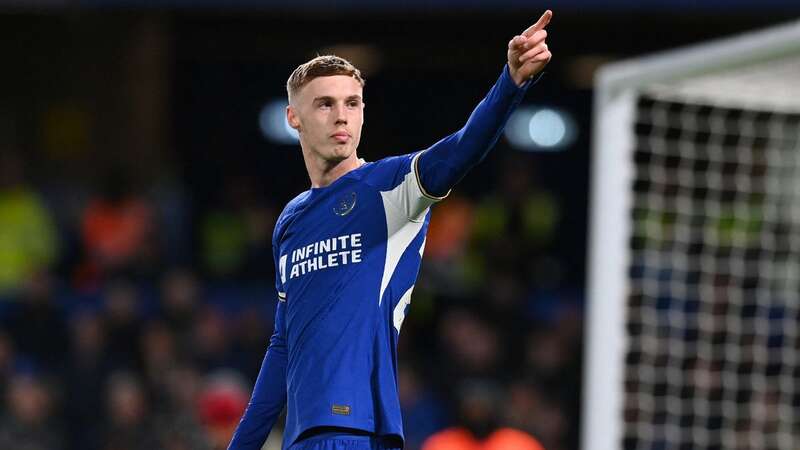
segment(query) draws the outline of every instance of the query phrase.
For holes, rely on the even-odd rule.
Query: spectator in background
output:
[[[156,386],[155,397],[160,400],[156,405],[155,420],[157,427],[157,434],[163,450],[211,450],[211,441],[200,419],[199,402],[202,385],[202,376],[194,367],[177,362],[161,374],[162,378],[160,383]]]
[[[225,180],[217,206],[206,212],[202,220],[200,235],[203,261],[206,271],[215,278],[226,279],[241,277],[252,279],[270,279],[272,267],[271,239],[276,213],[261,197],[257,192],[258,181],[248,176],[233,176]]]
[[[31,358],[36,362],[45,366],[49,369],[57,369],[62,363],[62,359],[68,348],[67,330],[64,321],[65,312],[56,302],[54,298],[56,287],[56,282],[50,274],[45,272],[37,272],[30,275],[23,284],[13,308],[3,322],[3,326],[9,331],[16,344],[17,352]]]
[[[146,197],[152,200],[152,207],[155,212],[160,248],[160,258],[163,263],[171,265],[185,264],[191,261],[192,253],[192,234],[187,232],[191,226],[189,214],[190,210],[189,200],[191,193],[186,185],[181,183],[180,179],[170,175],[168,170],[163,170],[157,180],[149,181]]]
[[[165,381],[164,375],[178,361],[178,354],[176,350],[176,339],[172,330],[162,321],[154,319],[143,326],[139,335],[140,360],[142,364],[142,373],[147,386],[164,389],[162,385]]]
[[[15,359],[15,352],[14,343],[10,336],[2,329],[0,329],[0,398],[5,398],[6,390],[8,384],[13,374],[14,363]]]
[[[563,412],[564,407],[557,402],[557,396],[553,396],[539,385],[530,381],[516,380],[509,385],[507,398],[502,402],[505,406],[502,419],[504,423],[515,428],[534,435],[541,441],[548,450],[564,450],[568,431],[578,436],[578,429],[568,430],[568,422]],[[577,441],[573,444],[577,447]]]
[[[5,413],[0,422],[0,448],[4,449],[25,450],[61,450],[65,448],[61,426],[57,423],[53,414],[54,399],[51,390],[40,377],[33,372],[17,373],[11,378],[7,392]]]
[[[422,450],[545,450],[536,439],[524,432],[514,429],[500,426],[500,406],[506,403],[500,388],[491,381],[480,379],[469,379],[462,382],[457,388],[457,425],[439,432],[427,439],[422,446]]]
[[[581,310],[574,304],[570,305],[565,301],[566,305],[553,317],[551,322],[537,324],[526,338],[519,339],[526,344],[523,356],[523,378],[531,383],[516,391],[519,395],[511,398],[518,399],[532,389],[544,392],[538,407],[533,412],[526,414],[518,409],[518,417],[525,416],[533,428],[521,427],[534,433],[543,441],[550,450],[555,450],[559,448],[556,443],[564,448],[577,448],[579,444],[577,429],[568,429],[577,425],[570,418],[578,418],[580,410],[581,360],[582,330],[581,325],[582,321]]]
[[[193,331],[192,357],[194,363],[201,371],[208,372],[216,369],[229,368],[239,369],[242,355],[235,355],[230,351],[232,336],[222,311],[208,305],[197,317]]]
[[[440,373],[444,380],[452,380],[459,376],[499,376],[501,371],[501,363],[505,356],[498,331],[482,318],[468,309],[456,307],[446,311],[440,323],[439,335],[440,354],[444,356],[440,362]]]
[[[112,375],[108,381],[106,395],[107,420],[104,430],[100,435],[100,450],[160,450],[157,441],[155,431],[150,421],[150,409],[145,387],[137,377],[131,373],[125,372],[119,372]]]
[[[465,295],[470,290],[470,286],[464,282],[465,277],[464,266],[461,262],[465,256],[471,235],[474,215],[474,206],[466,197],[453,192],[446,202],[439,203],[433,211],[425,246],[425,262],[421,279],[423,285],[438,293],[446,293],[450,295]]]
[[[211,373],[206,379],[198,401],[200,416],[210,437],[213,450],[222,450],[226,449],[244,411],[249,399],[249,392],[243,380],[237,372],[226,370],[222,370]]]
[[[535,177],[534,171],[529,160],[522,156],[514,155],[508,157],[500,167],[500,190],[491,193],[479,201],[475,208],[470,250],[466,259],[468,279],[477,285],[482,280],[491,279],[491,270],[505,272],[521,279],[528,279],[537,261],[554,241],[554,235],[561,216],[557,200],[552,194],[534,183]]]
[[[0,148],[0,297],[19,289],[28,278],[40,271],[45,271],[53,265],[58,255],[59,238],[51,216],[44,203],[29,185],[25,182],[22,160],[13,153]]]
[[[82,221],[82,233],[84,248],[87,260],[79,276],[84,283],[92,283],[114,275],[145,274],[157,267],[158,249],[154,231],[155,220],[153,207],[147,199],[135,192],[129,175],[121,170],[112,170],[105,181],[100,195],[90,201],[83,214]]]
[[[269,341],[274,324],[270,323],[266,323],[264,309],[262,305],[250,304],[241,309],[236,315],[233,329],[236,330],[233,339],[232,352],[238,355],[248,355],[242,359],[242,372],[248,379],[256,379],[261,366],[260,362],[257,358],[263,353],[265,343]]]
[[[97,312],[89,310],[76,312],[69,321],[70,339],[70,356],[65,362],[66,366],[63,377],[64,395],[64,410],[70,436],[71,448],[75,450],[97,450],[97,443],[92,439],[99,431],[98,411],[104,410],[104,393],[100,387],[104,385],[107,376],[111,369],[107,348],[105,325]]]
[[[195,324],[198,309],[203,300],[201,283],[190,269],[176,268],[166,273],[161,282],[161,292],[158,315],[169,327],[176,336],[176,341],[178,348],[178,353],[186,355],[190,353],[192,346],[192,328]]]
[[[142,329],[140,294],[136,286],[128,280],[116,280],[107,285],[105,290],[103,315],[106,327],[108,343],[108,353],[113,358],[113,362],[118,368],[129,369],[141,369],[140,350],[138,344]]]
[[[535,381],[544,389],[553,395],[557,395],[561,400],[567,401],[577,394],[569,386],[579,385],[580,377],[580,370],[576,365],[579,361],[573,356],[580,353],[579,343],[572,341],[572,334],[567,332],[567,326],[552,325],[550,326],[542,326],[530,332],[527,338],[522,340],[526,345],[523,359],[526,378]]]

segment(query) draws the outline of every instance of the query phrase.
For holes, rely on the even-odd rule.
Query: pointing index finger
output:
[[[528,37],[532,36],[536,31],[543,29],[548,25],[553,15],[552,11],[548,9],[542,15],[536,23],[531,26],[523,32],[523,36]]]

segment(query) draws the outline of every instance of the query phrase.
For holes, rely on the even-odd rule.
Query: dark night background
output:
[[[365,2],[203,2],[0,2],[0,265],[9,269],[0,274],[0,449],[23,442],[31,449],[224,448],[249,394],[271,331],[275,300],[270,237],[275,218],[285,203],[309,185],[298,146],[271,143],[258,127],[258,114],[267,101],[285,98],[285,80],[296,66],[318,54],[335,52],[351,59],[365,72],[365,125],[358,154],[368,160],[422,149],[459,128],[502,70],[508,40],[534,22],[546,7],[554,11],[547,42],[554,57],[541,80],[528,92],[524,105],[555,107],[570,114],[577,128],[576,140],[559,151],[520,152],[503,137],[489,157],[458,186],[453,197],[436,208],[420,279],[402,335],[400,385],[410,449],[417,449],[429,434],[457,423],[473,424],[466,410],[485,411],[483,422],[520,428],[539,438],[548,450],[577,449],[580,430],[579,414],[592,108],[592,76],[601,64],[785,22],[800,14],[796,2],[600,2]]]

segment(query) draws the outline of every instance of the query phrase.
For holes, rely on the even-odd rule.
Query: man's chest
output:
[[[325,193],[309,200],[307,205],[287,222],[279,243],[279,263],[282,281],[290,284],[295,281],[313,275],[322,275],[321,271],[327,273],[359,268],[353,266],[364,264],[369,258],[380,252],[386,241],[386,225],[385,206],[380,193],[370,187],[359,184],[352,184],[334,191]]]

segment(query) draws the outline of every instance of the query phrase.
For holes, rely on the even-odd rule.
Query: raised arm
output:
[[[522,99],[534,76],[541,72],[552,56],[545,41],[547,34],[545,29],[553,14],[548,9],[538,21],[522,33],[509,41],[507,55],[508,62],[500,77],[484,99],[475,108],[464,127],[425,150],[416,160],[417,172],[423,193],[434,199],[443,197],[475,165],[481,162],[497,141],[510,115]]]

